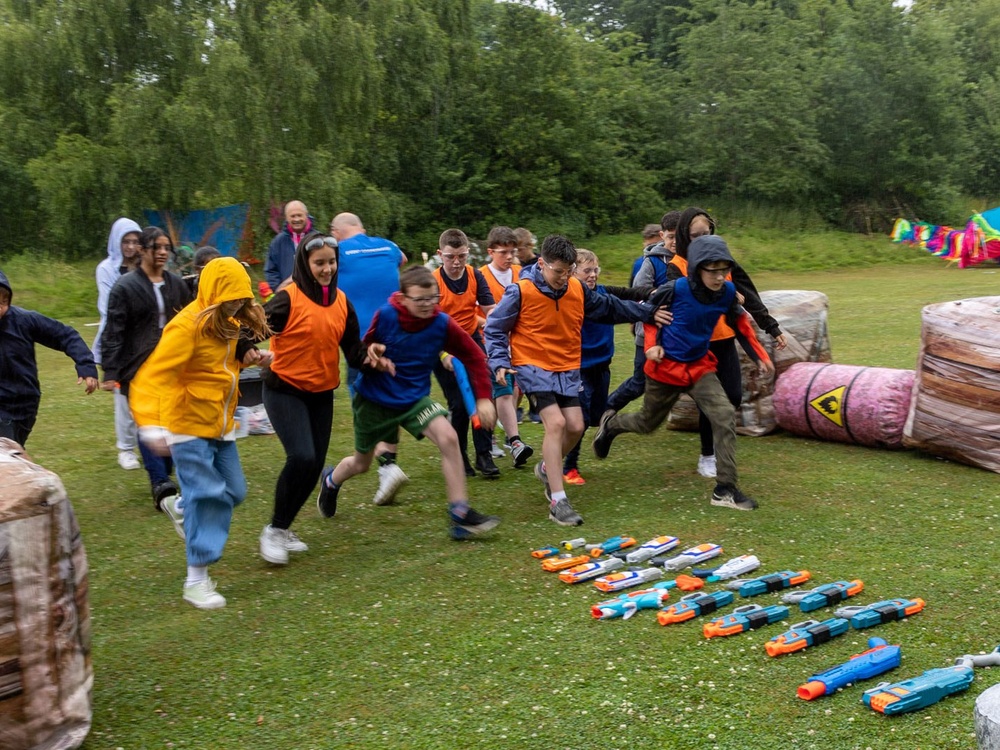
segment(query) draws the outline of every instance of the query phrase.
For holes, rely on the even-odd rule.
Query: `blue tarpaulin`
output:
[[[240,245],[249,212],[249,204],[238,204],[211,209],[184,211],[154,210],[144,210],[143,214],[147,223],[164,229],[170,236],[176,246],[187,245],[193,248],[208,245],[215,247],[224,255],[238,257]]]

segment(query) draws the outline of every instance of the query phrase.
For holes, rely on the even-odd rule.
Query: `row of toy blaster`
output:
[[[560,579],[567,583],[577,583],[596,578],[594,586],[605,592],[619,591],[662,578],[666,573],[683,569],[718,556],[724,550],[717,544],[702,544],[688,549],[672,557],[651,558],[648,562],[658,567],[621,569],[625,567],[626,557],[618,555],[600,561],[583,563],[560,573]],[[679,580],[663,584],[664,588],[682,587],[682,580],[688,578],[690,590],[704,585],[702,581],[683,576]],[[752,568],[744,567],[743,572]]]
[[[564,567],[552,567],[561,564],[550,562],[554,559],[568,559],[566,553],[583,550],[586,556],[596,558],[606,554],[618,553],[637,544],[636,540],[630,536],[618,535],[599,543],[588,544],[584,537],[561,541],[559,547],[547,546],[532,551],[531,555],[537,559],[549,561],[549,565],[543,564],[543,570],[560,570]],[[621,554],[622,559],[631,564],[644,561],[665,553],[680,544],[678,538],[670,536],[658,536],[630,552]]]

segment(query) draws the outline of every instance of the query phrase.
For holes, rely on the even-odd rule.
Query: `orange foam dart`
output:
[[[568,569],[590,561],[589,555],[580,555],[572,557],[562,557],[546,559],[541,564],[542,569],[548,572],[556,572]]]

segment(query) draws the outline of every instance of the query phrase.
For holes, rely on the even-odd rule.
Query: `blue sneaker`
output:
[[[501,519],[496,516],[481,514],[470,507],[463,519],[449,512],[450,532],[451,539],[464,540],[476,535],[485,533],[493,529],[499,524]]]

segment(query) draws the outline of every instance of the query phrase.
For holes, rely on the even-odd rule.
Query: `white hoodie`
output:
[[[121,243],[124,236],[129,233],[141,234],[141,228],[135,221],[123,217],[116,220],[112,226],[107,245],[107,258],[99,263],[96,269],[96,278],[98,290],[98,296],[97,305],[100,317],[99,326],[92,349],[94,359],[97,364],[101,364],[100,347],[101,338],[106,322],[108,301],[111,290],[122,274],[120,270],[123,260],[121,249]]]

